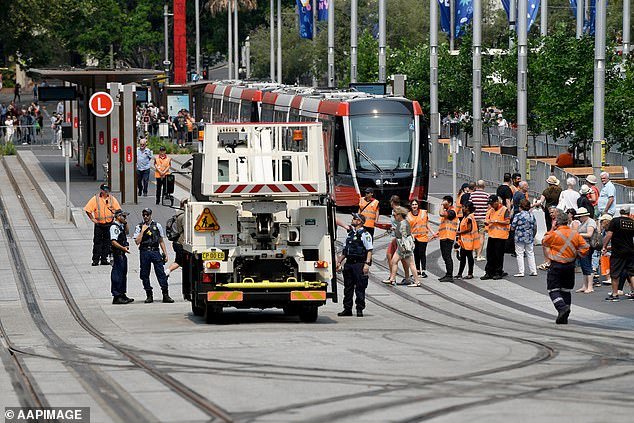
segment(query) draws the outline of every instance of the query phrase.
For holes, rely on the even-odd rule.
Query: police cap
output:
[[[100,190],[108,192],[110,191],[110,186],[105,183],[104,183],[100,185]]]
[[[142,214],[145,215],[152,215],[152,210],[149,208],[145,208],[142,210]]]
[[[114,216],[115,218],[121,216],[121,215],[126,216],[130,215],[129,214],[129,213],[124,211],[120,209],[119,209],[114,212]]]
[[[362,215],[358,213],[352,213],[352,217],[355,219],[359,219],[364,225],[365,221],[365,217]]]

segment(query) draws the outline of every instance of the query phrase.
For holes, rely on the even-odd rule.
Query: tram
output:
[[[250,84],[233,81],[227,83],[209,83],[202,93],[203,116],[206,122],[321,122],[322,126],[326,160],[326,168],[334,183],[333,196],[338,208],[355,208],[364,189],[370,187],[374,189],[375,197],[380,200],[382,210],[389,209],[389,200],[392,195],[397,195],[403,200],[417,199],[426,202],[429,172],[429,149],[427,125],[419,103],[402,97],[369,94],[361,92],[293,87],[267,83]]]

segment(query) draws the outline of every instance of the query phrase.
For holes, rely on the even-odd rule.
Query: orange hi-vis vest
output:
[[[419,210],[418,215],[414,215],[410,211],[407,216],[407,220],[410,224],[411,230],[411,234],[417,241],[422,242],[429,242],[428,223],[428,213],[423,210]]]
[[[458,218],[452,219],[454,220],[449,220],[447,217],[441,216],[441,221],[438,234],[440,240],[444,239],[455,240],[458,228]],[[452,210],[455,212],[455,209],[452,205],[449,209],[446,209],[446,213]]]
[[[505,206],[501,206],[497,211],[491,208],[487,211],[485,222],[489,236],[489,237],[499,239],[508,239],[510,228],[510,219],[507,208]]]
[[[546,247],[547,257],[552,261],[560,263],[573,263],[577,257],[585,256],[589,251],[589,246],[581,235],[567,226],[561,226],[545,234],[542,245]]]
[[[162,178],[164,173],[165,175],[170,174],[171,163],[171,159],[167,155],[162,158],[159,154],[155,159],[155,178]]]
[[[360,198],[359,205],[359,213],[365,217],[364,227],[372,228],[375,227],[375,224],[379,208],[379,202],[376,198],[369,202],[363,197]]]
[[[478,249],[481,245],[480,238],[478,231],[477,223],[473,214],[470,214],[460,222],[460,234],[458,240],[459,245],[465,250],[469,251],[473,251]],[[469,223],[471,221],[471,230],[467,231]]]
[[[456,213],[459,219],[461,219],[463,216],[463,207],[461,203],[461,199],[464,193],[460,193],[457,198],[456,204],[455,207]]]
[[[110,195],[103,197],[97,194],[91,198],[84,208],[85,211],[91,213],[93,218],[100,224],[112,223],[114,219],[114,211],[121,208],[116,198]]]

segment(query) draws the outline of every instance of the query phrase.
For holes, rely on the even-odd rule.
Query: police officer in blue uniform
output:
[[[111,247],[113,259],[111,274],[111,291],[113,298],[113,304],[128,304],[135,300],[131,298],[128,298],[126,294],[127,288],[127,278],[128,266],[126,254],[130,252],[127,237],[128,232],[127,219],[128,213],[119,209],[114,212],[114,223],[110,228]]]
[[[175,301],[169,296],[168,287],[168,278],[164,269],[164,265],[167,261],[167,252],[165,243],[163,239],[165,235],[163,228],[159,223],[152,220],[152,209],[146,208],[142,211],[143,221],[136,226],[134,236],[136,244],[139,246],[140,254],[140,276],[147,296],[145,303],[153,303],[153,294],[152,287],[150,283],[150,274],[151,266],[154,265],[154,270],[163,294],[163,303],[172,303]]]
[[[356,296],[356,308],[358,317],[363,317],[363,311],[365,307],[365,291],[368,285],[368,278],[369,268],[372,263],[372,252],[373,248],[372,237],[364,228],[365,219],[364,216],[358,213],[353,213],[351,227],[348,233],[345,245],[342,254],[337,261],[337,271],[341,270],[342,263],[345,259],[345,264],[343,268],[344,288],[344,297],[343,301],[344,309],[338,316],[352,316],[353,296],[353,292]]]

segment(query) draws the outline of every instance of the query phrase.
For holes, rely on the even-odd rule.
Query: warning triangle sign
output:
[[[209,208],[205,208],[199,217],[194,227],[195,230],[199,232],[206,232],[219,231],[220,227],[217,222],[216,218],[210,210]]]

